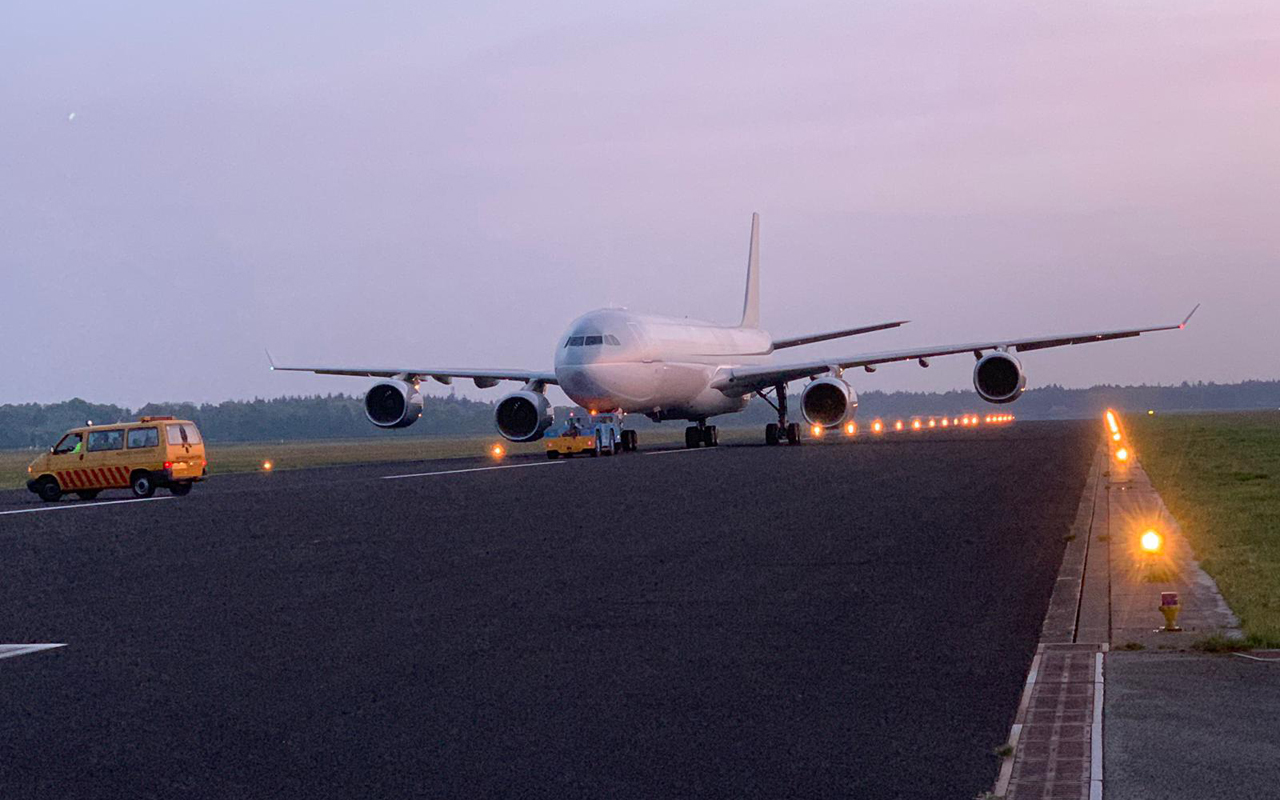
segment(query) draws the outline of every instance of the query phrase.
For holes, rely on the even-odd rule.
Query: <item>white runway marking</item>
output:
[[[466,473],[517,468],[549,466],[566,463],[562,461],[547,461],[534,463],[502,465],[461,469],[447,470],[432,472],[385,476],[381,479],[386,480]]]
[[[82,502],[54,505],[49,505],[33,508],[6,511],[0,512],[0,515],[6,515],[85,508],[121,504],[130,504],[162,500],[170,500],[175,498],[168,496],[157,497],[95,502]]]
[[[0,659],[12,657],[45,650],[66,646],[64,643],[44,643],[42,644],[0,644]]]
[[[675,449],[655,451],[650,451],[643,453],[646,455],[657,455],[679,453],[704,452],[708,452],[716,448],[678,448],[680,449]]]

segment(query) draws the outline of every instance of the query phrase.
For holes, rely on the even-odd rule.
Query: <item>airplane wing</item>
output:
[[[304,366],[282,366],[275,364],[268,351],[268,360],[273,371],[295,371],[326,375],[350,376],[394,379],[415,382],[429,377],[443,384],[450,384],[454,378],[471,379],[478,388],[489,388],[501,381],[535,382],[545,384],[557,384],[555,372],[522,370],[453,368],[440,367],[424,368],[383,368]]]
[[[788,338],[776,339],[772,342],[775,350],[819,342],[833,339],[859,335],[872,332],[894,328],[907,324],[908,320],[902,320],[861,327]]]
[[[1064,334],[1031,338],[977,342],[871,353],[844,358],[840,357],[788,364],[740,367],[727,370],[711,385],[728,395],[742,395],[794,380],[816,376],[834,369],[864,368],[871,372],[879,364],[915,360],[924,361],[930,358],[969,352],[979,355],[982,351],[999,350],[1022,352],[1061,346],[1097,342],[1138,336],[1145,333],[1184,328],[1199,306],[1198,304],[1181,323],[1168,325],[1087,333]]]

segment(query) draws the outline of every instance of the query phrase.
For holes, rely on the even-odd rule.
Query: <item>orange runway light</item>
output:
[[[262,464],[262,471],[270,472],[273,468],[273,462],[269,460],[265,460]]]
[[[499,443],[494,443],[490,449],[490,454],[496,459],[501,459],[505,454],[505,448]]]
[[[1122,439],[1121,434],[1117,432],[1112,435],[1113,440],[1118,442]]]
[[[812,429],[812,435],[816,438],[822,437],[824,430],[821,426],[817,425],[813,425],[811,431]]]
[[[894,427],[897,432],[903,430],[904,425],[902,421],[898,419],[895,423]]]
[[[846,435],[852,436],[856,434],[856,423],[850,422],[845,427],[845,431]]]
[[[912,425],[912,430],[921,430],[921,424],[920,420],[913,420]]]
[[[1162,537],[1154,530],[1147,530],[1140,538],[1141,547],[1145,552],[1152,553],[1158,552],[1162,546]]]
[[[1119,434],[1119,426],[1115,415],[1112,410],[1107,410],[1105,414],[1107,423],[1110,429],[1113,434]]]
[[[1123,462],[1127,461],[1129,457],[1129,453],[1127,449],[1122,447],[1116,451],[1115,456],[1118,461]]]
[[[928,420],[928,427],[933,429],[936,425],[936,421],[932,418]]]
[[[877,434],[883,432],[883,423],[879,420],[874,420],[872,427],[873,432]]]
[[[941,426],[945,428],[949,426],[949,419],[944,418],[941,422]]]

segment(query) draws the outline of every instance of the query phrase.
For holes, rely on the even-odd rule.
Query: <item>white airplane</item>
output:
[[[1198,306],[1179,324],[904,349],[811,360],[778,362],[773,356],[777,350],[902,326],[905,320],[776,340],[759,326],[759,214],[753,214],[742,321],[733,325],[638,314],[615,308],[593,310],[574,320],[556,343],[553,371],[435,367],[373,368],[275,366],[271,369],[386,379],[369,389],[364,402],[369,421],[381,428],[407,427],[419,418],[424,404],[419,385],[427,376],[445,385],[457,378],[472,380],[478,388],[490,388],[502,381],[522,382],[524,387],[500,399],[495,410],[496,428],[508,441],[525,442],[540,439],[552,423],[551,405],[544,394],[547,385],[559,385],[572,401],[589,410],[641,413],[655,421],[686,420],[695,423],[686,429],[686,447],[717,445],[717,427],[706,423],[711,417],[741,411],[755,394],[775,408],[779,421],[766,425],[766,443],[801,442],[800,424],[788,419],[787,385],[796,380],[811,379],[800,393],[801,416],[811,425],[824,430],[840,426],[856,414],[857,397],[843,373],[857,367],[873,373],[881,363],[916,361],[925,368],[934,357],[971,352],[976,359],[972,382],[978,395],[990,403],[1013,403],[1025,389],[1027,379],[1018,355],[1031,350],[1131,337],[1150,332],[1184,328]],[[626,430],[622,447],[635,449],[635,431]]]

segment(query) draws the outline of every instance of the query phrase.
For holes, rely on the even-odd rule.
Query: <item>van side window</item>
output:
[[[127,433],[127,445],[129,449],[155,447],[159,445],[159,440],[158,429],[154,427],[142,428],[130,429]]]
[[[79,449],[82,443],[82,434],[78,433],[69,433],[53,448],[52,454],[57,455],[74,453]]]
[[[124,447],[124,431],[117,429],[117,430],[89,431],[87,450],[92,451],[102,451],[119,450]]]

